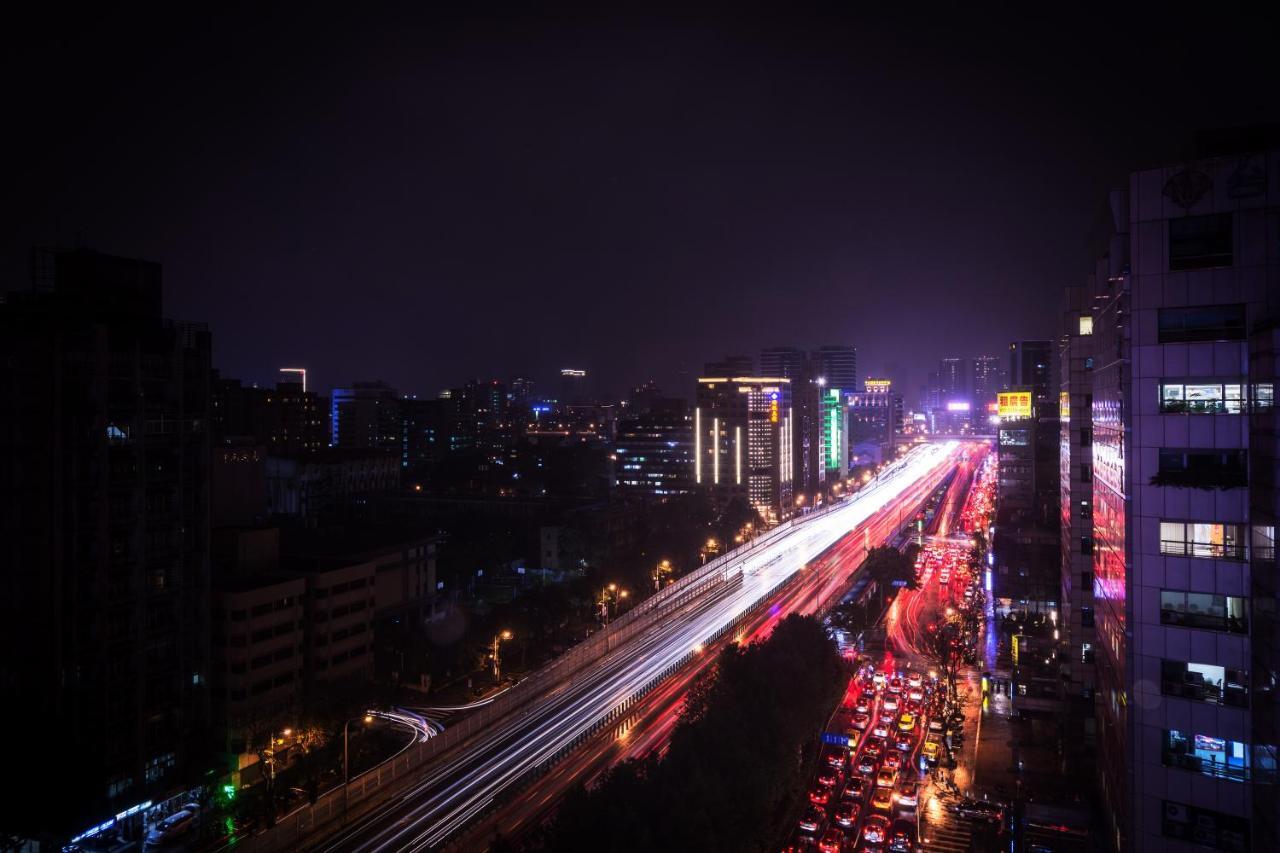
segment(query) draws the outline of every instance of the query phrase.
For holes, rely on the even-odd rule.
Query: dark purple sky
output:
[[[269,382],[280,364],[306,364],[319,388],[380,376],[406,392],[428,394],[472,376],[551,375],[561,366],[585,366],[601,388],[621,389],[650,377],[676,391],[712,357],[782,344],[855,343],[864,375],[899,364],[910,396],[940,355],[1002,354],[1008,340],[1055,334],[1060,287],[1083,274],[1087,236],[1109,189],[1131,168],[1158,164],[1200,128],[1276,120],[1274,50],[1260,21],[1234,16],[1121,21],[1114,10],[1050,22],[933,18],[924,6],[891,20],[814,12],[804,17],[525,17],[469,18],[323,17],[265,12],[215,19],[120,17],[117,7],[83,18],[64,10],[10,25],[5,47],[9,164],[0,266],[4,289],[26,286],[32,244],[82,245],[163,262],[168,315],[211,323],[217,364],[228,375]]]

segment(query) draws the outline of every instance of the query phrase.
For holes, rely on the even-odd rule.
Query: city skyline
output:
[[[1275,544],[1280,518],[1280,131],[1271,30],[1235,14],[1201,21],[1124,9],[1054,18],[928,10],[547,11],[420,7],[402,14],[257,8],[188,19],[131,6],[15,12],[5,63],[11,176],[0,248],[0,426],[0,710],[13,784],[0,804],[0,835],[14,850],[132,853],[468,851],[663,850],[1056,853],[1280,849],[1280,587]]]
[[[475,18],[463,14],[409,19],[393,33],[354,21],[307,22],[267,15],[188,24],[98,12],[51,26],[32,11],[31,37],[9,54],[10,80],[29,79],[22,67],[44,69],[14,100],[28,132],[7,140],[22,163],[0,261],[6,288],[26,281],[30,245],[86,246],[165,265],[168,316],[206,320],[223,341],[213,358],[226,374],[262,383],[280,366],[306,363],[315,389],[373,377],[422,395],[455,381],[455,362],[484,377],[523,364],[540,373],[582,363],[626,389],[651,378],[668,387],[696,374],[705,352],[751,350],[805,337],[856,344],[872,375],[899,364],[901,387],[918,388],[938,353],[922,358],[882,320],[908,310],[943,351],[990,353],[1016,337],[1048,337],[1055,329],[1062,278],[1085,269],[1083,233],[1103,196],[1131,169],[1186,144],[1197,130],[1258,121],[1269,112],[1245,87],[1221,84],[1256,77],[1249,30],[1211,39],[1212,23],[1185,33],[1173,22],[1134,20],[1152,36],[1103,67],[1075,61],[1088,24],[1067,19],[1042,29],[1020,21],[934,20],[814,14],[767,22],[746,13],[734,20]],[[1108,79],[1124,72],[1141,81],[1152,96],[1118,104],[1105,94]],[[821,310],[776,312],[782,293]],[[1162,61],[1171,53],[1198,56],[1196,68]],[[486,334],[459,332],[473,318]],[[1119,109],[1128,131],[1115,138]]]

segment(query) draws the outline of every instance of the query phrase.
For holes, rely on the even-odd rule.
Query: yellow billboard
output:
[[[1032,412],[1031,397],[1031,391],[998,392],[997,408],[999,417],[1004,418],[1029,418]]]

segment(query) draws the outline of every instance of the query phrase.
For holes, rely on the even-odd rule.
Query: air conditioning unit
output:
[[[1168,801],[1164,801],[1165,820],[1173,821],[1183,823],[1189,822],[1189,817],[1187,812],[1187,808],[1184,804]]]

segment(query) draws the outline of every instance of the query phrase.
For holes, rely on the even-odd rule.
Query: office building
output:
[[[825,379],[828,387],[838,388],[842,390],[856,390],[860,387],[857,369],[857,356],[856,347],[851,345],[823,345],[811,353],[812,369],[815,375]]]
[[[4,796],[3,820],[10,831],[73,832],[177,791],[204,770],[208,740],[209,595],[210,335],[205,326],[163,319],[160,265],[83,250],[37,250],[32,291],[10,293],[0,310],[0,491],[6,504],[0,533],[0,564],[5,566],[0,612],[5,654],[0,657],[0,707],[8,738],[7,756],[21,777]]]
[[[792,448],[793,430],[790,380],[780,377],[740,377],[707,377],[699,379],[694,414],[694,486],[708,489],[719,502],[742,497],[771,525],[792,514]]]
[[[754,362],[750,356],[740,355],[728,355],[718,361],[707,362],[704,366],[703,376],[726,377],[751,376],[756,372]]]
[[[334,389],[331,398],[331,427],[330,446],[344,449],[375,449],[394,452],[399,456],[402,452],[404,439],[399,407],[400,395],[394,388],[382,381],[356,382],[350,388]]]
[[[948,357],[940,360],[938,372],[938,387],[944,399],[948,400],[959,399],[968,399],[970,395],[970,387],[968,363],[968,359],[957,357]]]
[[[615,483],[624,496],[641,496],[657,498],[690,492],[693,487],[693,426],[686,402],[680,399],[646,398],[645,411],[626,415],[618,423],[614,452]]]
[[[901,394],[893,390],[891,380],[869,377],[865,382],[865,390],[847,393],[849,460],[850,465],[874,465],[893,457],[903,433],[904,404]]]
[[[805,373],[808,367],[809,358],[804,350],[794,347],[773,347],[761,350],[760,361],[760,371],[762,375],[784,377],[795,380]]]
[[[1014,341],[1009,345],[1010,358],[1009,363],[1008,384],[1009,388],[1030,388],[1033,393],[1033,403],[1040,411],[1047,412],[1050,405],[1056,405],[1056,383],[1052,370],[1052,342],[1045,340]]]
[[[1108,234],[1091,277],[1093,537],[1100,783],[1110,844],[1128,850],[1280,850],[1280,788],[1276,784],[1278,648],[1275,534],[1277,512],[1275,383],[1280,354],[1280,258],[1276,251],[1280,204],[1280,148],[1263,153],[1222,156],[1133,173],[1126,192],[1113,196]]]
[[[996,395],[1004,386],[1005,381],[1000,359],[995,356],[979,356],[971,359],[971,394],[975,413],[979,413],[984,417],[991,413],[989,408],[996,403]]]
[[[848,476],[849,412],[842,389],[820,386],[821,400],[821,411],[819,428],[820,438],[821,466],[824,470],[827,487],[831,488]]]

